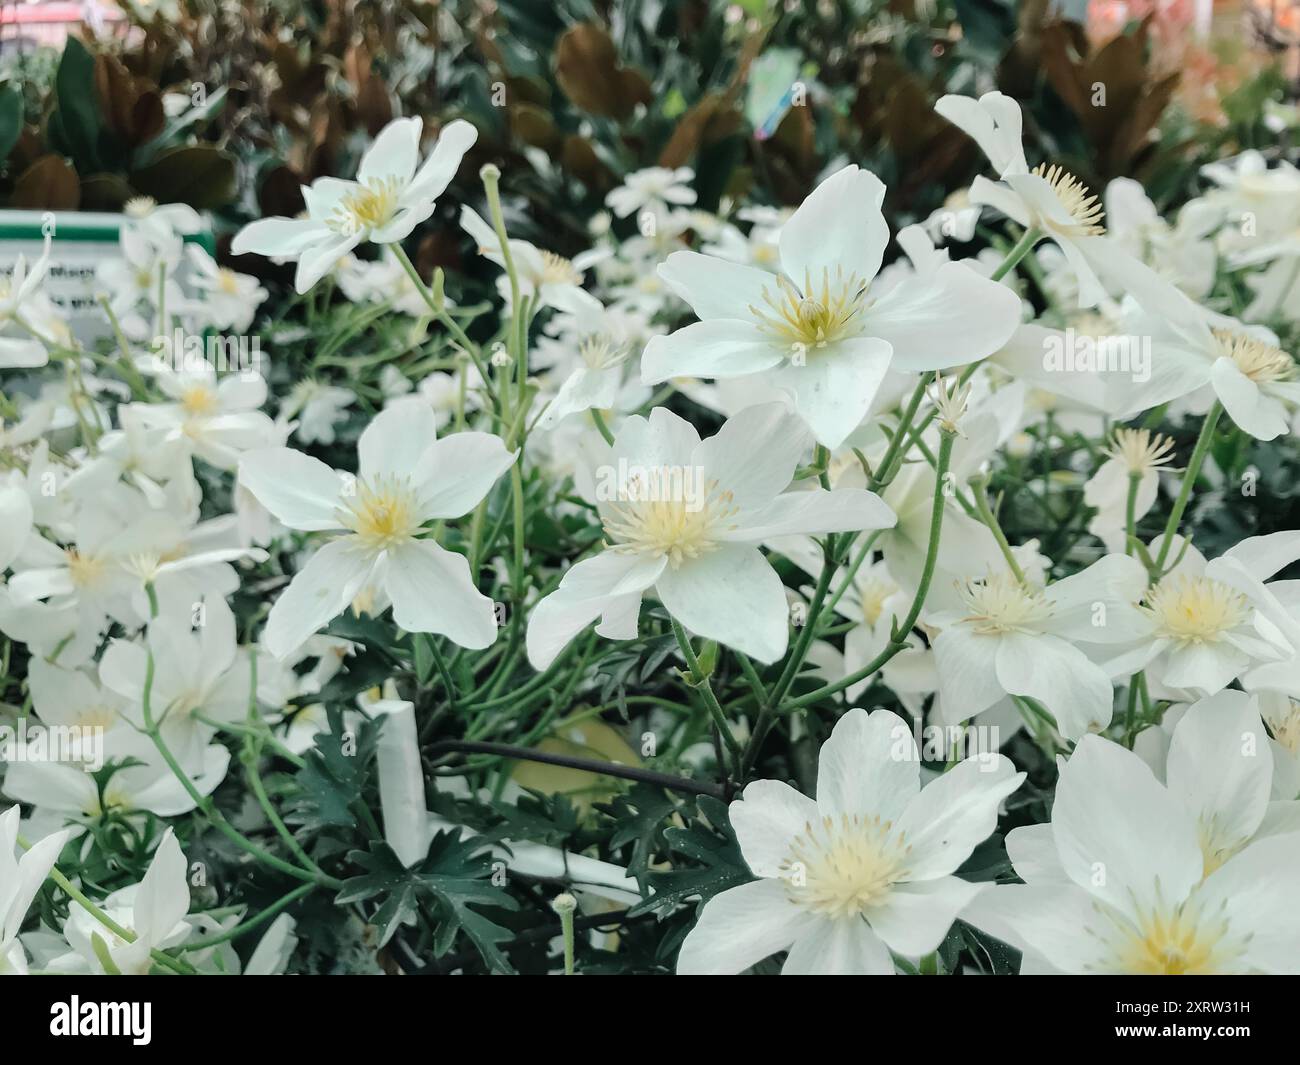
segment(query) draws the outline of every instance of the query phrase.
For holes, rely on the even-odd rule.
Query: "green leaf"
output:
[[[103,129],[94,77],[94,60],[83,44],[75,38],[68,38],[55,77],[56,111],[51,115],[50,134],[55,146],[71,157],[80,173],[90,173],[105,169],[98,149]]]
[[[670,851],[696,865],[664,873],[650,873],[647,879],[653,894],[632,908],[628,916],[657,910],[669,912],[678,905],[695,898],[702,902],[721,892],[752,880],[753,876],[744,861],[729,821],[726,805],[713,797],[702,796],[697,799],[698,817],[686,828],[670,828],[663,832]]]
[[[427,909],[434,917],[434,955],[441,956],[451,947],[458,932],[464,932],[492,970],[508,973],[515,971],[497,945],[510,937],[512,932],[472,909],[473,905],[515,910],[519,903],[490,881],[492,865],[488,840],[462,838],[459,829],[437,833],[424,860],[406,869],[386,842],[372,841],[368,852],[352,851],[348,858],[366,872],[345,882],[334,900],[340,905],[377,900],[378,905],[370,920],[380,931],[380,945],[387,943],[399,926]]]
[[[215,209],[230,203],[236,195],[236,170],[233,158],[211,145],[195,145],[170,150],[160,155],[151,163],[133,172],[131,182],[137,189],[161,203],[185,203],[198,209]]]
[[[662,789],[646,784],[638,784],[627,794],[618,797],[606,806],[597,807],[615,819],[618,827],[611,837],[610,846],[615,849],[634,842],[632,857],[628,865],[628,872],[640,882],[648,870],[649,859],[659,839],[662,821],[677,810],[677,805]]]
[[[317,735],[315,748],[306,755],[306,764],[293,778],[302,791],[288,820],[313,830],[328,827],[351,827],[357,822],[351,807],[361,796],[366,777],[375,755],[378,731],[371,722],[363,722],[354,734],[343,726],[342,711],[335,707],[327,707],[330,729]]]

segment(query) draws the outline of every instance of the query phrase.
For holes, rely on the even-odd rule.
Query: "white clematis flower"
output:
[[[610,254],[609,250],[589,250],[569,259],[520,239],[509,239],[508,245],[520,288],[520,295],[532,301],[534,311],[544,307],[568,309],[573,300],[584,295],[583,285],[585,272]],[[461,206],[461,226],[478,244],[478,253],[505,270],[505,259],[497,233],[489,223],[468,206]],[[513,295],[509,279],[505,274],[497,278],[497,287],[508,309]]]
[[[27,970],[27,957],[18,936],[28,909],[56,861],[70,834],[67,830],[59,831],[38,841],[20,857],[15,858],[21,813],[17,806],[12,806],[0,816],[0,975],[26,974]]]
[[[1057,165],[1041,164],[1029,170],[1021,138],[1022,116],[1018,102],[996,90],[975,99],[958,95],[945,95],[936,102],[935,111],[974,139],[1001,178],[997,183],[978,175],[972,183],[968,199],[973,204],[991,206],[1027,229],[1036,228],[1059,247],[1078,279],[1080,305],[1093,307],[1107,295],[1093,263],[1116,250],[1100,239],[1104,232],[1102,203],[1080,181]]]
[[[268,446],[276,437],[275,425],[271,418],[259,409],[267,397],[266,381],[260,374],[251,370],[241,370],[218,377],[215,367],[205,359],[193,359],[177,369],[160,362],[156,365],[155,381],[171,402],[133,404],[132,408],[144,428],[167,428],[169,440],[185,442],[200,458],[222,469],[233,469],[243,451]]]
[[[1282,532],[1243,540],[1218,558],[1208,561],[1192,546],[1177,539],[1169,557],[1182,559],[1143,595],[1137,611],[1129,616],[1139,624],[1128,649],[1105,664],[1112,677],[1145,669],[1162,685],[1207,695],[1215,693],[1253,668],[1286,661],[1300,652],[1300,617],[1293,617],[1265,581],[1300,557],[1300,532]]]
[[[966,760],[922,789],[919,758],[911,728],[891,711],[853,709],[840,719],[820,752],[816,802],[780,781],[754,781],[730,807],[730,818],[745,860],[758,879],[710,898],[683,944],[676,967],[679,974],[735,975],[778,951],[789,950],[783,974],[893,974],[891,951],[913,959],[937,949],[954,921],[985,886],[964,881],[952,874],[995,828],[999,805],[1025,779],[1005,756]]]
[[[695,310],[701,321],[648,343],[642,361],[643,383],[654,384],[679,376],[727,378],[768,372],[771,383],[792,395],[796,409],[822,445],[837,448],[865,417],[888,369],[915,371],[942,369],[979,360],[1002,347],[1020,320],[1020,302],[1010,289],[986,279],[962,263],[943,262],[887,285],[876,282],[889,234],[880,206],[886,189],[876,176],[851,164],[822,182],[781,229],[778,274],[693,252],[674,252],[659,268],[659,276]]]
[[[128,942],[112,932],[80,906],[73,906],[62,931],[75,954],[55,961],[50,966],[59,971],[79,971],[99,974],[114,971],[123,975],[146,975],[153,966],[151,951],[177,945],[189,936],[192,929],[185,919],[190,905],[187,862],[172,832],[168,827],[141,882],[113,893],[101,907],[117,924],[135,934],[135,941]],[[111,969],[105,966],[104,955],[108,958]],[[96,937],[103,946],[96,950]]]
[[[644,210],[650,210],[657,215],[668,210],[669,205],[682,206],[696,203],[696,193],[689,185],[694,179],[694,171],[688,167],[671,168],[661,167],[650,167],[627,174],[622,185],[608,192],[605,202],[618,217],[624,218]]]
[[[1187,975],[1223,973],[1295,973],[1300,970],[1300,915],[1293,903],[1300,886],[1300,826],[1295,803],[1269,802],[1271,758],[1254,701],[1238,692],[1225,692],[1190,708],[1174,731],[1163,785],[1138,755],[1100,736],[1085,736],[1061,770],[1050,824],[1013,830],[1007,837],[1008,852],[1025,885],[996,886],[978,897],[963,916],[969,922],[1025,952],[1022,971],[1104,974]]]
[[[203,298],[192,306],[203,318],[217,330],[231,330],[242,333],[252,322],[259,306],[266,300],[268,293],[255,278],[218,265],[209,253],[198,244],[187,244],[185,248],[190,266],[189,283]]]
[[[965,583],[959,589],[964,608],[932,614],[926,620],[941,631],[933,643],[941,698],[950,721],[975,716],[1011,695],[1037,699],[1053,713],[1062,736],[1070,740],[1107,725],[1112,715],[1113,692],[1109,674],[1078,645],[1090,646],[1095,655],[1103,645],[1129,641],[1140,629],[1131,606],[1143,585],[1146,572],[1137,560],[1121,555],[1108,555],[1083,571],[1041,588],[1031,582],[1023,584],[1006,569]]]
[[[422,122],[419,118],[398,118],[385,127],[362,157],[355,182],[325,176],[302,190],[308,215],[306,219],[272,218],[256,221],[241,229],[230,246],[234,255],[250,252],[299,261],[294,284],[300,294],[310,289],[350,251],[367,240],[381,245],[401,241],[433,213],[436,199],[445,190],[478,134],[473,125],[458,119],[443,129],[424,164],[418,166]]]
[[[783,585],[757,546],[768,539],[789,534],[817,534],[893,526],[895,516],[875,494],[857,489],[786,492],[808,440],[802,428],[779,403],[749,408],[727,421],[715,436],[702,441],[692,425],[663,408],[655,408],[648,418],[627,418],[596,472],[596,494],[609,546],[603,553],[576,563],[565,575],[558,589],[535,606],[527,632],[528,657],[533,666],[543,670],[575,635],[599,617],[598,634],[615,639],[635,638],[642,594],[652,589],[668,611],[692,632],[734,647],[766,663],[782,656],[788,641],[788,605]]]
[[[482,648],[491,644],[497,633],[492,601],[477,591],[465,557],[445,550],[423,535],[429,522],[460,517],[477,505],[516,458],[497,436],[468,431],[437,439],[435,413],[421,400],[407,398],[385,408],[363,432],[358,443],[359,473],[338,473],[314,458],[283,447],[246,454],[239,467],[239,481],[288,529],[341,534],[313,555],[273,606],[263,638],[264,647],[278,658],[288,657],[370,585],[378,585],[392,602],[394,621],[406,631],[438,633],[465,647]]]

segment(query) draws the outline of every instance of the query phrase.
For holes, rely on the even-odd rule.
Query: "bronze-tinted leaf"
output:
[[[77,174],[61,156],[48,154],[38,159],[17,178],[10,200],[11,207],[36,210],[76,210],[80,204],[80,187]]]
[[[508,111],[512,134],[526,144],[551,152],[562,143],[562,136],[547,110],[526,102],[519,102],[512,105]]]
[[[356,100],[357,114],[369,134],[374,137],[393,119],[393,110],[392,101],[388,90],[382,79],[375,77],[369,77],[361,85]]]
[[[80,209],[90,211],[120,211],[127,201],[137,195],[137,191],[122,176],[106,173],[89,175],[81,180],[81,198]]]
[[[561,153],[564,168],[591,190],[601,192],[611,188],[614,183],[614,177],[607,166],[601,161],[590,142],[578,135],[572,134],[565,138]]]
[[[602,27],[593,23],[584,23],[573,26],[562,35],[556,46],[556,77],[565,93],[578,108],[592,114],[619,119],[627,118],[638,103],[648,105],[651,99],[650,85],[643,75],[634,70],[621,66],[613,41]]]

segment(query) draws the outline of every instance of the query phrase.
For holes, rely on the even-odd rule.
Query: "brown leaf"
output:
[[[602,27],[593,23],[582,23],[572,27],[561,36],[556,47],[556,77],[565,93],[578,108],[592,114],[619,119],[627,118],[638,103],[648,105],[651,100],[651,88],[645,77],[637,71],[621,66],[613,41]]]
[[[11,207],[35,210],[76,210],[80,204],[80,187],[78,177],[70,165],[60,155],[48,154],[38,159],[17,178],[10,200]]]
[[[526,102],[517,102],[509,108],[508,114],[513,135],[526,144],[551,151],[558,147],[562,141],[562,135],[555,125],[549,112],[545,109]]]
[[[572,174],[592,191],[603,192],[614,185],[613,175],[599,158],[591,144],[579,135],[571,134],[565,138],[561,152],[562,163],[566,171]]]

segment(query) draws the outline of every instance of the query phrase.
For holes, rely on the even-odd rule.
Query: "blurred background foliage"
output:
[[[69,40],[61,56],[38,51],[7,56],[0,72],[0,205],[58,209],[116,209],[136,194],[218,210],[223,229],[264,214],[295,214],[302,206],[299,186],[325,174],[350,176],[369,137],[396,115],[421,115],[430,134],[454,116],[472,120],[481,137],[448,202],[476,198],[478,163],[501,164],[514,232],[566,254],[587,245],[587,222],[626,172],[650,165],[694,167],[700,207],[713,210],[725,202],[798,204],[828,165],[851,160],[876,171],[889,187],[888,211],[897,226],[925,217],[982,168],[975,145],[931,110],[938,95],[1003,90],[1025,105],[1029,157],[1058,161],[1095,187],[1120,174],[1141,178],[1161,207],[1175,206],[1192,192],[1199,164],[1244,147],[1279,143],[1265,126],[1266,102],[1282,98],[1282,75],[1237,42],[1190,49],[1188,28],[1170,29],[1155,11],[1142,21],[1099,27],[1065,20],[1041,0],[751,0],[730,4],[694,0],[555,1],[421,0],[180,0],[148,10],[126,5],[132,27],[108,40]],[[420,265],[458,266],[462,241],[447,211],[422,235]]]

